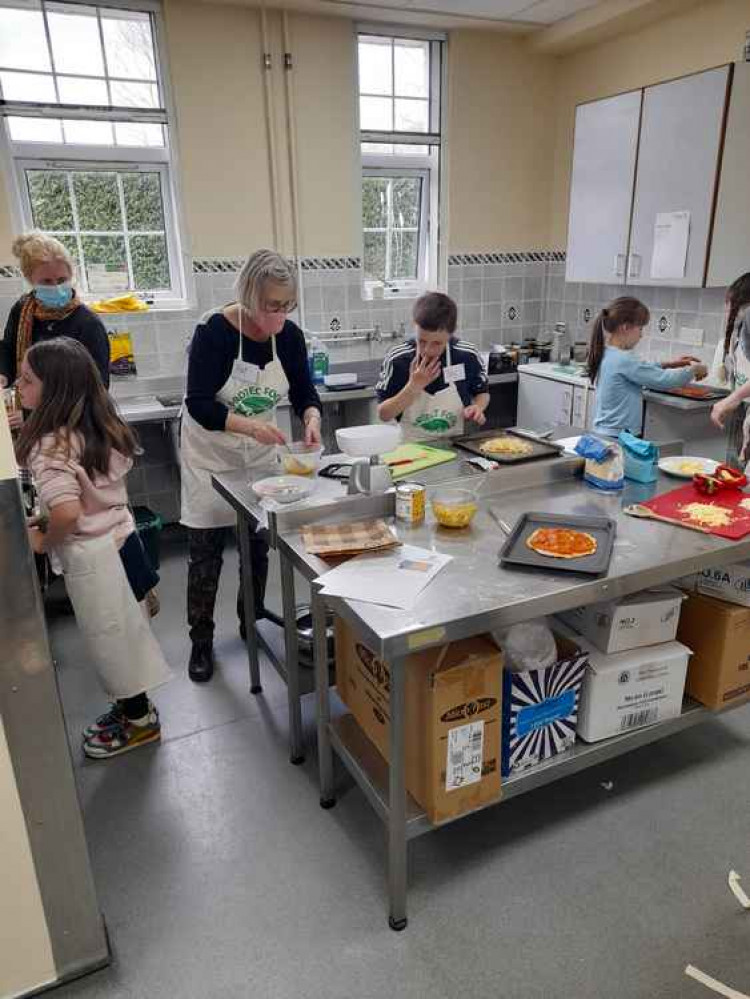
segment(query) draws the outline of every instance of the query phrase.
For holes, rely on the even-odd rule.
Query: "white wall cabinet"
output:
[[[611,98],[581,105],[576,109],[575,139],[571,183],[568,243],[566,259],[566,280],[575,282],[622,283],[625,278],[641,109],[643,92],[639,90]]]
[[[707,286],[712,287],[725,287],[750,268],[750,63],[737,63],[735,67],[730,100],[714,231],[711,248]]]
[[[706,271],[730,69],[726,66],[578,107],[577,111],[572,176],[566,278],[571,281],[638,285],[703,286]],[[651,277],[655,225],[658,213],[690,212],[690,235],[684,276],[664,279]]]

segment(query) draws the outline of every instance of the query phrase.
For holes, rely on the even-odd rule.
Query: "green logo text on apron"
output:
[[[249,385],[236,394],[232,399],[231,406],[234,412],[247,417],[257,416],[272,409],[278,404],[280,397],[279,393],[273,388],[268,386]]]
[[[446,409],[436,409],[422,414],[415,419],[415,425],[428,432],[433,433],[445,433],[454,428],[457,422],[456,414]]]

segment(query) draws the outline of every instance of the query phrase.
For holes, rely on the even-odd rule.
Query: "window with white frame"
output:
[[[362,212],[363,270],[366,291],[371,295],[376,287],[382,287],[385,295],[409,294],[436,279],[440,149],[441,141],[441,89],[443,42],[435,39],[398,36],[361,31],[358,37],[359,109],[362,164]]]
[[[0,0],[0,131],[22,224],[53,234],[68,247],[77,263],[79,291],[90,297],[130,290],[157,300],[181,299],[184,295],[170,159],[169,122],[157,42],[157,7],[148,0],[134,0],[138,8],[45,0]]]

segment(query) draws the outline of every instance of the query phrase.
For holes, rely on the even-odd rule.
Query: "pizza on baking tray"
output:
[[[597,541],[591,534],[568,528],[549,528],[537,528],[526,540],[527,547],[539,554],[553,558],[568,559],[582,558],[596,553],[598,545]]]
[[[483,454],[515,457],[530,454],[533,450],[533,445],[526,441],[509,436],[499,436],[482,442],[478,447]]]

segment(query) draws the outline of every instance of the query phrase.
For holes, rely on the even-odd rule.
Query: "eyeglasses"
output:
[[[281,314],[289,314],[297,308],[297,301],[291,300],[286,302],[272,301],[265,303],[260,307],[260,311],[266,314],[276,315]]]

